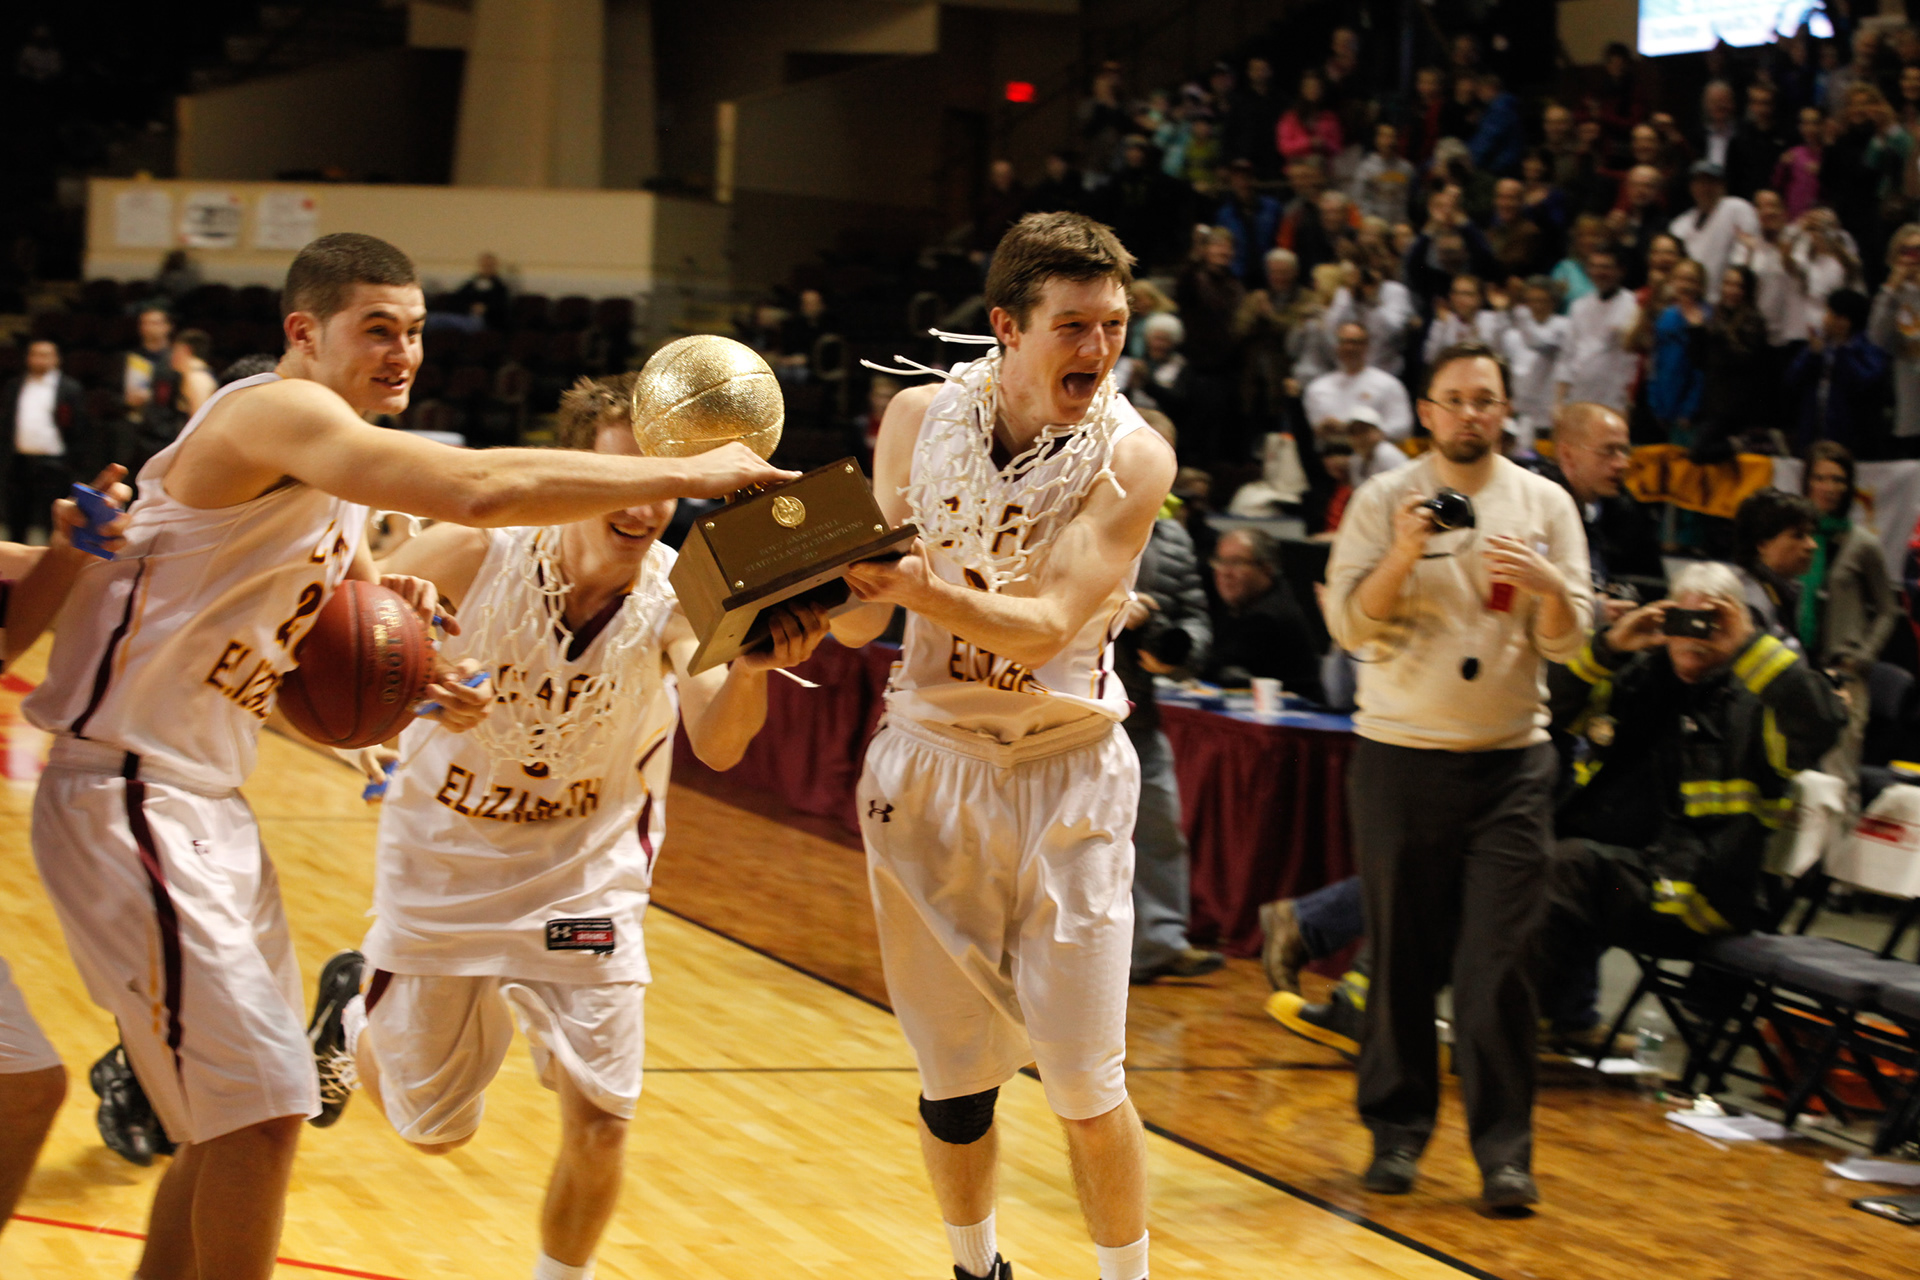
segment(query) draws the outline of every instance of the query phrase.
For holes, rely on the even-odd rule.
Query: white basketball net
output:
[[[565,603],[571,588],[558,563],[560,527],[513,529],[500,573],[472,617],[462,617],[462,649],[496,673],[512,669],[496,686],[496,703],[486,718],[468,733],[498,765],[545,766],[544,776],[561,781],[584,775],[620,702],[637,705],[663,675],[654,641],[673,599],[667,584],[669,555],[659,546],[650,549],[637,582],[602,635],[599,658],[590,672],[569,671],[567,654],[575,636],[565,621]],[[547,696],[541,696],[542,683],[550,681]]]
[[[1071,512],[1102,479],[1126,496],[1111,468],[1113,438],[1120,424],[1115,381],[1111,374],[1103,379],[1085,416],[1077,423],[1046,426],[1031,446],[1002,468],[991,460],[1002,354],[998,349],[981,358],[944,371],[896,357],[904,368],[884,372],[934,374],[959,388],[938,412],[930,411],[919,434],[911,479],[902,492],[925,543],[942,548],[994,592],[1029,576],[1032,560],[1046,548],[1028,545],[1028,529],[1056,512]],[[994,342],[975,335],[950,335],[934,330],[934,335],[949,341]]]

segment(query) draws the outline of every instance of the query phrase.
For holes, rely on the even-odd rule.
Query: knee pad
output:
[[[987,1091],[955,1098],[932,1101],[922,1096],[919,1101],[919,1112],[929,1131],[943,1143],[960,1146],[969,1145],[983,1138],[992,1125],[998,1092],[998,1087]]]

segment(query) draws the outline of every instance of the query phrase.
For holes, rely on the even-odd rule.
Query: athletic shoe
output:
[[[953,1268],[955,1280],[1012,1280],[1013,1270],[1010,1263],[997,1254],[987,1276],[977,1278],[957,1265]]]
[[[1293,900],[1285,899],[1262,904],[1259,909],[1259,920],[1263,935],[1261,958],[1266,975],[1273,989],[1300,995],[1299,972],[1311,959],[1299,926]]]
[[[140,1167],[149,1167],[157,1155],[172,1155],[177,1147],[166,1136],[136,1076],[132,1073],[122,1045],[117,1044],[90,1067],[89,1082],[99,1099],[96,1115],[97,1128],[105,1144],[116,1153]]]
[[[1147,985],[1162,977],[1194,978],[1215,972],[1224,965],[1224,956],[1219,952],[1189,946],[1165,960],[1133,971],[1129,978],[1133,985]]]
[[[1540,1202],[1540,1196],[1534,1180],[1528,1170],[1516,1163],[1498,1167],[1484,1176],[1483,1200],[1488,1212],[1511,1214],[1526,1210]]]
[[[349,949],[332,956],[318,979],[315,1009],[307,1031],[320,1087],[321,1112],[308,1120],[314,1127],[327,1127],[336,1122],[358,1084],[356,1062],[347,1049],[343,1020],[347,1003],[359,993],[365,962],[361,952]]]
[[[1417,1172],[1417,1153],[1410,1149],[1397,1147],[1377,1151],[1363,1178],[1363,1189],[1379,1194],[1402,1195],[1411,1191]]]
[[[1540,1039],[1539,1057],[1587,1058],[1596,1061],[1606,1058],[1633,1058],[1639,1049],[1638,1036],[1624,1032],[1609,1039],[1607,1024],[1601,1023],[1583,1030],[1547,1029]]]
[[[1266,1011],[1284,1027],[1303,1038],[1333,1049],[1349,1061],[1357,1060],[1360,1050],[1360,1015],[1344,986],[1335,986],[1327,1002],[1309,1005],[1300,995],[1284,990],[1272,992],[1265,1005]]]

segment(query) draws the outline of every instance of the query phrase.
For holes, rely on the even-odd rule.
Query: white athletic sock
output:
[[[1117,1247],[1096,1246],[1100,1280],[1145,1280],[1148,1276],[1148,1234],[1143,1233],[1142,1237],[1131,1244]]]
[[[342,1012],[342,1025],[345,1049],[350,1056],[357,1055],[358,1042],[368,1023],[364,995],[357,993],[349,999]]]
[[[591,1258],[584,1266],[576,1267],[560,1262],[542,1252],[539,1256],[533,1275],[533,1280],[592,1280],[593,1264]]]
[[[998,1253],[994,1214],[990,1212],[982,1222],[968,1226],[959,1226],[949,1223],[944,1224],[956,1264],[969,1275],[985,1278],[989,1276]]]

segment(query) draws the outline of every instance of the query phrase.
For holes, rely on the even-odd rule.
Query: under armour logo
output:
[[[893,806],[873,799],[869,804],[866,816],[870,818],[879,818],[882,823],[890,822],[890,816],[893,811]]]

